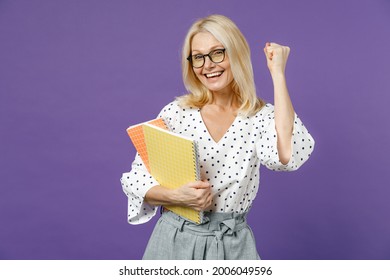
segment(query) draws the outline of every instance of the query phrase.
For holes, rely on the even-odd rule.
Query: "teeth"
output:
[[[208,78],[217,77],[215,76],[219,76],[223,73],[221,72],[213,72],[215,73],[206,74],[206,77]]]

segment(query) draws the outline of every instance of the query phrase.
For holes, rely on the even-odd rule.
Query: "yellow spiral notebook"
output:
[[[198,155],[197,144],[193,139],[180,135],[150,124],[142,124],[148,156],[151,175],[163,186],[172,189],[174,189],[190,182],[200,180],[198,161]],[[175,206],[163,206],[177,214],[186,218],[196,223],[201,223],[203,218],[203,213],[187,207]]]

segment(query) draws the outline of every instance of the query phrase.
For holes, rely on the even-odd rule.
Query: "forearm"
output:
[[[212,200],[211,189],[209,182],[195,181],[197,182],[191,182],[176,189],[171,189],[158,185],[151,188],[145,195],[145,199],[149,204],[154,205],[175,205],[189,207],[193,208],[196,210],[202,210],[209,206]]]
[[[274,89],[274,106],[275,126],[277,133],[277,138],[278,140],[277,145],[279,157],[280,161],[284,164],[288,163],[290,159],[291,155],[291,142],[294,120],[294,109],[288,92],[285,75],[282,73],[278,74],[273,74],[272,77]]]
[[[145,195],[145,201],[152,205],[163,205],[161,206],[167,205],[171,205],[178,204],[176,193],[173,189],[169,189],[160,185],[157,185],[149,189]]]

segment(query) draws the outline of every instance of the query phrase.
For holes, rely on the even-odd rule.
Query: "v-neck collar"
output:
[[[229,133],[233,128],[239,117],[239,114],[235,117],[233,121],[220,139],[217,141],[213,138],[206,125],[201,114],[200,109],[198,109],[197,112],[197,114],[203,127],[205,132],[207,135],[207,136],[213,144],[218,145],[225,139],[226,139]]]

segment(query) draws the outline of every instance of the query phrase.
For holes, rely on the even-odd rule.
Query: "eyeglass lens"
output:
[[[194,55],[191,57],[192,65],[193,67],[198,68],[202,67],[204,65],[205,61],[205,57],[208,56],[212,62],[217,63],[219,63],[223,61],[224,59],[224,54],[225,50],[223,49],[217,49],[219,50],[214,50],[210,52],[211,53],[205,55],[199,54]]]

